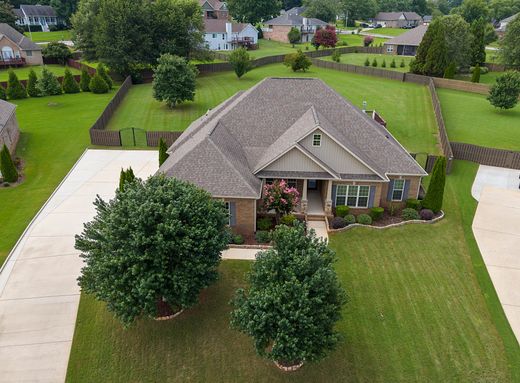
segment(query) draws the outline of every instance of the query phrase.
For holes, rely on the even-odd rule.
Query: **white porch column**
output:
[[[307,179],[304,179],[303,182],[303,186],[301,202],[301,211],[302,213],[306,213],[308,205],[308,201],[307,190],[308,186]]]
[[[326,196],[324,209],[326,214],[332,214],[332,180],[327,180],[327,192]]]

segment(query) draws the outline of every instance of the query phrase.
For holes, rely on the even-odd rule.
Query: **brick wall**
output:
[[[274,25],[271,32],[264,32],[264,39],[277,41],[281,42],[288,43],[289,41],[287,36],[291,28],[290,26],[282,26]]]
[[[225,199],[226,202],[235,202],[236,210],[236,225],[232,227],[232,231],[243,236],[252,237],[255,230],[256,210],[256,200],[248,199],[229,199]]]
[[[396,207],[401,208],[405,205],[406,199],[417,198],[418,196],[419,187],[421,182],[421,177],[403,177],[407,180],[411,181],[408,192],[408,196],[404,196],[403,202],[392,202],[387,200],[388,191],[389,183],[384,183],[381,189],[380,202],[381,200],[380,206],[387,208],[392,204]],[[388,177],[391,179],[399,179],[399,177]]]
[[[19,138],[20,134],[19,128],[18,127],[18,123],[14,112],[11,118],[7,122],[3,128],[0,128],[0,149],[5,144],[11,153],[14,155]]]

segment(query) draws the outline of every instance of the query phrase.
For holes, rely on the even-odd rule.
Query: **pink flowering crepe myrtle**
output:
[[[291,213],[296,205],[299,203],[299,198],[300,194],[296,188],[290,187],[286,181],[282,179],[283,180],[276,180],[271,184],[265,184],[263,190],[263,203],[266,211],[273,210],[277,213],[277,216]]]

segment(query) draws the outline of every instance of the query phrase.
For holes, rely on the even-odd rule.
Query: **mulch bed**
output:
[[[373,222],[370,226],[379,227],[386,227],[391,225],[401,223],[406,221],[401,217],[401,211],[396,212],[394,215],[390,215],[387,211],[385,211],[382,217],[378,220]],[[436,214],[434,214],[433,220],[441,216],[443,214],[440,212]],[[334,229],[331,226],[330,229]]]
[[[25,175],[23,173],[24,165],[25,165],[23,160],[19,158],[15,158],[14,163],[16,167],[19,174],[19,177],[17,181],[8,183],[6,182],[0,182],[0,188],[12,188],[17,186],[23,183],[25,179]]]

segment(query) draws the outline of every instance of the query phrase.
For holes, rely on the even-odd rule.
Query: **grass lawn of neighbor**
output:
[[[256,68],[245,75],[239,80],[233,72],[225,72],[203,75],[198,78],[196,95],[194,102],[186,102],[170,110],[166,105],[155,100],[152,96],[151,84],[137,85],[132,88],[109,123],[109,129],[116,130],[132,127],[148,130],[163,130],[182,131],[194,120],[238,91],[249,88],[264,78],[270,76],[319,77],[358,107],[362,107],[363,100],[367,101],[369,109],[376,109],[388,123],[388,128],[405,147],[415,152],[439,153],[437,142],[437,129],[433,114],[430,96],[426,87],[420,85],[389,80],[326,69],[313,67],[306,73],[295,73],[280,63]]]
[[[518,346],[501,309],[471,234],[471,223],[476,204],[469,193],[477,168],[476,164],[457,162],[448,181],[445,198],[446,219],[434,225],[412,225],[382,231],[360,228],[332,235],[329,243],[338,254],[337,273],[350,298],[337,327],[343,338],[337,349],[319,363],[309,363],[295,373],[282,373],[270,362],[255,355],[252,339],[229,328],[230,300],[236,288],[244,285],[244,275],[251,265],[246,261],[222,261],[219,282],[201,293],[201,303],[172,321],[141,320],[125,331],[106,309],[105,305],[86,295],[82,295],[67,376],[67,382],[91,382],[95,381],[130,382],[184,381],[195,382],[517,382],[520,363]]]
[[[413,57],[409,56],[397,56],[381,54],[352,53],[351,53],[347,54],[342,54],[341,56],[340,63],[351,64],[353,65],[364,66],[366,58],[368,58],[370,62],[370,67],[372,67],[372,63],[375,58],[378,64],[377,68],[384,69],[392,70],[402,72],[410,72],[409,64]],[[327,61],[333,61],[331,56],[326,56],[319,59]],[[391,68],[390,65],[393,59],[395,60],[396,68]],[[400,65],[403,60],[405,64],[405,67],[401,68]],[[385,68],[382,67],[383,60],[387,63]]]
[[[17,117],[22,134],[17,149],[17,154],[25,163],[24,173],[25,181],[17,187],[0,189],[0,266],[11,249],[30,221],[48,198],[82,153],[90,144],[88,129],[95,121],[116,91],[112,90],[109,94],[101,95],[85,93],[10,101],[17,105]]]
[[[341,34],[343,35],[338,35],[338,39],[339,43],[345,43],[349,46],[363,46],[364,42],[364,38],[367,36],[355,34]],[[373,46],[378,46],[386,41],[387,41],[387,39],[378,37],[374,37]]]
[[[397,28],[383,27],[385,28],[381,28],[375,29],[371,31],[367,31],[367,33],[371,33],[389,36],[398,36],[408,31],[408,29],[401,28]]]
[[[481,74],[479,83],[491,85],[495,83],[498,76],[499,76],[505,72],[491,72],[491,71],[485,74]],[[467,81],[471,81],[472,74],[462,74],[460,75],[456,75],[455,79],[460,80]]]
[[[66,41],[71,41],[71,30],[61,30],[63,31],[40,32],[31,32],[33,33],[25,32],[26,36],[32,39],[32,41],[37,43],[42,42]]]
[[[40,78],[43,66],[24,66],[26,67],[12,68],[17,75],[20,80],[24,80],[28,79],[29,73],[32,68]],[[63,76],[66,68],[65,66],[50,64],[52,65],[44,65],[52,72],[58,76]],[[0,81],[8,81],[8,70],[4,69],[0,71]],[[81,74],[81,72],[75,68],[69,67],[69,68],[73,74]]]
[[[483,146],[520,151],[520,104],[509,110],[501,110],[494,107],[487,101],[485,95],[464,92],[446,89],[438,89],[438,93],[448,134],[450,141],[463,142]]]

